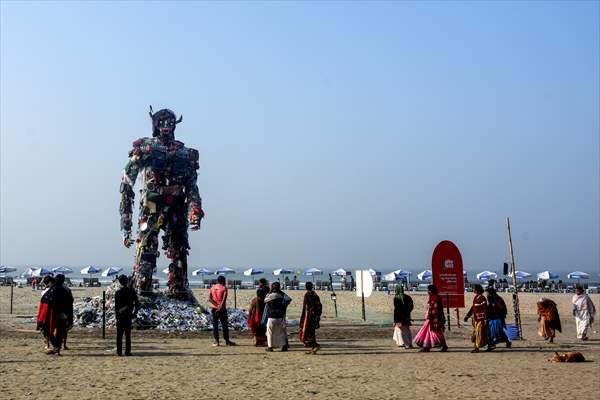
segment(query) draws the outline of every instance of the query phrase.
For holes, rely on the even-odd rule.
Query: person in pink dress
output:
[[[425,322],[417,334],[413,343],[421,347],[421,352],[429,352],[431,348],[440,347],[442,352],[446,352],[448,349],[445,339],[444,333],[446,320],[445,319],[442,301],[437,289],[435,285],[428,285],[428,292],[429,297],[427,306],[428,305],[425,317]]]

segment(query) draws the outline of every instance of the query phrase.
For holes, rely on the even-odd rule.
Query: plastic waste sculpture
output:
[[[161,230],[164,232],[162,249],[169,260],[168,288],[170,296],[183,299],[192,296],[188,286],[187,271],[187,258],[190,247],[188,240],[188,226],[193,230],[199,230],[204,213],[197,185],[197,171],[199,167],[199,158],[198,151],[184,146],[182,142],[175,140],[174,133],[176,125],[182,121],[182,116],[177,119],[175,113],[168,109],[162,109],[154,113],[150,105],[150,116],[153,128],[152,137],[145,137],[135,140],[122,176],[120,188],[121,197],[120,208],[120,224],[124,245],[129,248],[132,243],[131,234],[134,197],[134,187],[138,174],[142,174],[141,198],[136,243],[135,261],[132,280],[133,286],[142,295],[152,292],[152,275],[156,268],[156,261],[160,254],[158,249],[159,243],[158,237]]]

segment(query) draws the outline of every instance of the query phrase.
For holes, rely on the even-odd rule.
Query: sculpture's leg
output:
[[[164,244],[163,248],[166,249],[166,255],[170,260],[168,286],[170,294],[177,297],[187,298],[189,285],[187,275],[187,258],[189,246],[187,232],[187,222],[185,209],[181,208],[172,210],[169,216],[169,223],[165,234],[163,237]]]
[[[157,233],[153,231],[146,234],[142,231],[138,238],[137,244],[134,270],[133,275],[133,286],[140,295],[152,292],[152,278],[153,272],[156,266],[158,240]]]

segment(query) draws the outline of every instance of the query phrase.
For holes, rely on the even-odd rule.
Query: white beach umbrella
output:
[[[87,274],[91,275],[96,274],[101,272],[101,269],[98,268],[93,266],[87,266],[89,267],[84,268],[79,272],[82,274]]]
[[[277,269],[273,271],[273,274],[276,275],[280,275],[293,274],[293,271],[284,267]]]
[[[341,276],[345,276],[347,275],[347,271],[342,268],[340,268],[332,272],[332,275]]]
[[[243,275],[246,276],[250,276],[255,275],[264,274],[264,270],[261,268],[255,267],[251,267],[243,272]]]
[[[169,273],[169,267],[166,268],[161,271],[161,272],[166,275],[170,274]]]
[[[367,270],[372,276],[377,275],[378,271],[375,270],[371,268],[370,268]]]
[[[227,267],[219,267],[215,272],[215,274],[220,274],[218,275],[225,274],[234,274],[237,272],[231,268]]]
[[[323,272],[320,270],[316,268],[310,268],[306,270],[304,274],[308,276],[313,276],[322,275]]]
[[[488,281],[491,279],[497,279],[497,274],[493,272],[489,271],[483,271],[476,275],[476,278],[481,281]]]
[[[417,278],[421,281],[431,280],[432,276],[432,271],[430,270],[427,270],[423,271],[418,274],[417,273]]]
[[[56,274],[61,274],[66,275],[73,272],[73,270],[69,268],[62,266],[58,267],[52,268],[52,272]]]
[[[200,275],[203,276],[206,274],[212,274],[212,271],[211,271],[206,268],[199,268],[201,269],[194,270],[192,273],[193,277],[194,276]],[[168,274],[168,270],[167,268],[167,272]]]
[[[123,268],[119,267],[109,267],[102,272],[101,276],[106,277],[117,275],[118,273],[122,271]]]
[[[17,271],[16,270],[16,268],[12,267],[4,266],[0,266],[0,274],[4,274]]]
[[[518,279],[524,279],[532,276],[532,274],[524,271],[520,271],[518,270],[516,271],[515,272],[515,277]]]
[[[52,273],[50,270],[44,267],[42,267],[34,269],[31,275],[33,277],[40,277],[48,275]]]
[[[20,277],[23,278],[31,277],[35,269],[33,268],[29,268],[22,273],[21,273]]]
[[[567,276],[568,279],[574,279],[578,280],[583,279],[589,279],[589,274],[584,272],[579,271],[576,271],[569,273]]]
[[[556,273],[551,271],[546,270],[537,274],[537,278],[541,280],[545,280],[556,279],[560,276]]]

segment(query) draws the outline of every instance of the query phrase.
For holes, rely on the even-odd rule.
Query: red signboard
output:
[[[433,283],[437,288],[444,305],[444,307],[464,307],[464,287],[463,264],[461,255],[457,247],[450,241],[442,241],[435,247],[432,257],[432,279]],[[449,299],[449,305],[446,303]]]

